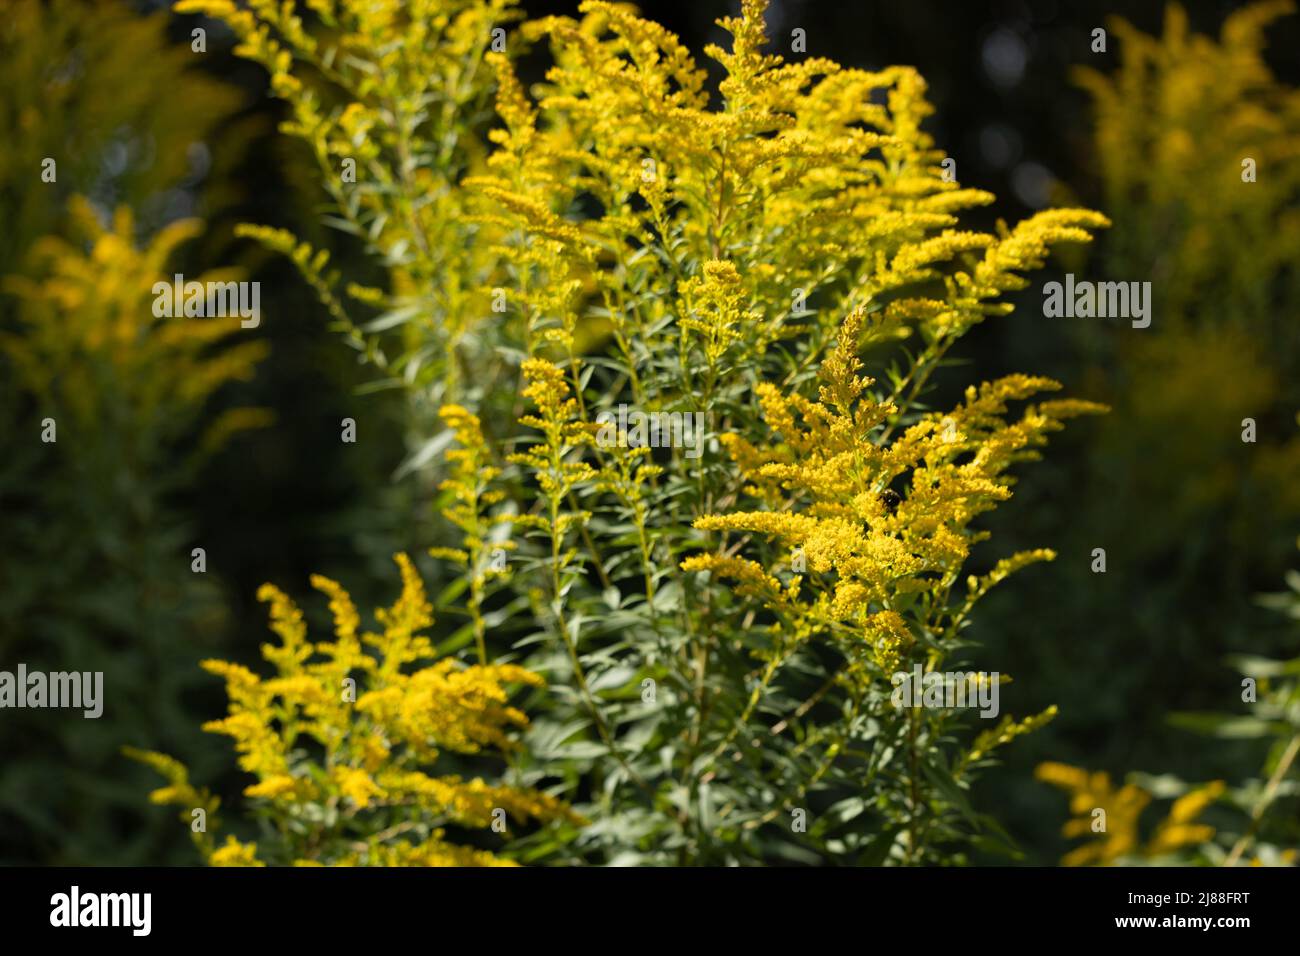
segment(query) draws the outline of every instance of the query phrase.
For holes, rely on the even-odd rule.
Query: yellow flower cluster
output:
[[[512,0],[316,0],[306,4],[324,29],[309,32],[294,3],[254,0],[245,5],[226,0],[178,0],[173,9],[222,20],[239,39],[234,53],[266,68],[272,92],[288,104],[292,113],[281,129],[308,144],[318,165],[336,226],[360,238],[391,277],[389,291],[348,284],[344,293],[356,305],[383,309],[379,318],[363,325],[354,320],[336,286],[339,276],[321,272],[320,253],[279,231],[253,227],[242,232],[282,252],[297,251],[294,260],[352,344],[383,369],[396,363],[378,334],[403,325],[398,359],[414,382],[457,378],[458,363],[442,361],[488,312],[483,285],[492,265],[488,244],[478,241],[458,179],[483,163],[485,147],[472,123],[485,121],[492,75],[485,62],[487,52],[504,43],[507,26],[520,17]],[[437,354],[414,355],[429,336],[441,339]]]
[[[742,331],[761,317],[757,311],[747,308],[747,296],[739,273],[732,262],[712,260],[703,264],[703,275],[688,279],[681,285],[682,315],[680,322],[683,338],[690,331],[699,336],[704,354],[711,369],[716,367],[730,345],[742,338]],[[767,343],[755,342],[760,348]]]
[[[725,443],[751,483],[749,491],[768,508],[702,516],[694,524],[701,530],[758,534],[789,550],[801,550],[808,577],[795,576],[785,590],[752,567],[720,555],[695,556],[682,567],[736,577],[751,590],[762,589],[773,609],[797,616],[844,639],[850,650],[869,649],[886,675],[898,664],[900,650],[910,643],[909,630],[894,608],[927,594],[939,611],[973,544],[986,535],[969,527],[973,519],[1010,496],[1009,466],[1028,457],[1068,417],[1103,409],[1088,402],[1054,401],[1028,407],[1017,421],[1007,419],[1008,404],[1060,386],[1049,379],[1015,375],[968,389],[964,403],[946,414],[930,413],[889,442],[887,424],[898,410],[891,400],[874,398],[855,352],[867,317],[862,309],[846,317],[837,346],[821,366],[820,402],[761,383],[758,390],[765,420],[775,434],[772,442],[758,447],[737,434],[728,436]],[[1004,560],[985,580],[971,582],[972,599],[1022,565],[1050,557],[1050,552],[1035,551]],[[800,598],[801,588],[818,581],[809,598]],[[927,623],[941,633],[946,622],[937,618]]]
[[[1214,828],[1197,821],[1202,812],[1224,793],[1226,785],[1219,780],[1191,790],[1174,801],[1166,817],[1158,825],[1145,846],[1140,839],[1139,818],[1152,799],[1152,794],[1131,782],[1116,789],[1105,772],[1092,772],[1064,764],[1048,762],[1039,765],[1034,772],[1037,778],[1066,791],[1070,796],[1070,811],[1074,816],[1062,828],[1066,837],[1096,837],[1071,851],[1061,860],[1065,866],[1108,865],[1133,857],[1157,859],[1180,849],[1207,843],[1215,834]]]
[[[1300,88],[1281,81],[1271,70],[1264,50],[1274,20],[1296,9],[1291,0],[1269,0],[1242,6],[1225,17],[1217,37],[1192,33],[1186,11],[1177,3],[1167,6],[1162,32],[1151,36],[1119,18],[1107,24],[1118,42],[1119,63],[1115,71],[1078,70],[1077,78],[1093,99],[1095,145],[1106,205],[1117,225],[1106,246],[1112,278],[1152,277],[1161,335],[1132,337],[1117,344],[1117,356],[1105,361],[1105,374],[1113,376],[1116,413],[1098,457],[1136,461],[1129,480],[1137,497],[1161,496],[1163,526],[1151,530],[1152,543],[1181,542],[1181,530],[1213,510],[1226,514],[1221,522],[1235,530],[1227,546],[1244,552],[1264,530],[1300,517],[1300,490],[1292,477],[1300,470],[1300,434],[1264,428],[1250,455],[1239,456],[1241,421],[1288,418],[1300,395],[1300,331],[1291,319],[1300,296],[1294,272],[1300,246]],[[1161,388],[1124,392],[1118,383],[1159,380]],[[1207,438],[1206,421],[1230,423],[1218,441]],[[1238,489],[1257,486],[1256,505],[1240,504]],[[1163,451],[1157,460],[1145,461],[1142,450],[1159,441]]]
[[[484,218],[534,238],[534,244],[512,247],[516,268],[529,271],[530,290],[580,282],[601,297],[617,344],[628,358],[669,345],[675,330],[685,351],[694,344],[712,375],[727,354],[734,368],[761,355],[772,340],[812,327],[830,335],[834,308],[804,313],[774,305],[824,288],[841,314],[873,300],[889,306],[891,320],[919,319],[928,337],[954,337],[988,314],[1004,314],[1010,307],[992,300],[1024,282],[1015,272],[1038,267],[1052,243],[1085,240],[1107,219],[1089,210],[1050,209],[996,235],[955,230],[957,212],[992,201],[990,194],[960,187],[943,176],[942,158],[919,124],[931,111],[920,75],[905,67],[866,73],[815,57],[795,64],[758,51],[765,41],[764,0],[745,0],[741,16],[719,21],[734,37],[733,51],[707,50],[725,69],[722,110],[711,109],[704,91],[705,75],[673,35],[616,4],[585,0],[582,20],[552,17],[522,26],[526,39],[548,38],[555,58],[536,109],[525,99],[507,58],[497,58],[498,110],[504,121],[487,174],[466,181],[486,198]],[[593,196],[602,213],[575,223],[565,216],[581,196]],[[663,249],[667,261],[646,263],[627,250],[649,244]],[[557,321],[574,304],[549,302]]]
[[[397,554],[403,589],[393,606],[375,612],[383,631],[358,634],[360,618],[348,594],[335,581],[315,575],[311,584],[330,598],[335,640],[311,642],[303,614],[288,596],[267,584],[258,596],[270,605],[271,626],[280,642],[262,646],[262,655],[275,669],[275,677],[265,678],[238,664],[206,660],[204,668],[224,678],[230,702],[229,715],[204,727],[233,738],[241,769],[257,778],[243,794],[262,803],[268,815],[308,834],[277,850],[277,861],[350,865],[449,865],[497,863],[492,853],[455,846],[447,840],[442,824],[482,829],[513,818],[517,823],[579,819],[560,801],[538,790],[431,772],[444,751],[468,756],[494,751],[507,754],[517,747],[510,732],[528,724],[525,715],[509,703],[508,685],[542,686],[542,678],[516,664],[466,666],[450,658],[441,658],[422,631],[432,623],[431,609],[418,573],[406,554]],[[170,780],[152,799],[186,808],[217,808],[214,800],[190,787],[184,766],[163,755],[131,751]],[[212,865],[257,865],[257,846],[231,838],[218,849],[205,836],[199,841]]]
[[[578,302],[570,291],[577,284],[597,297],[625,363],[633,399],[654,408],[666,400],[642,380],[646,355],[677,356],[680,392],[706,404],[729,373],[758,365],[774,340],[802,333],[829,340],[836,308],[848,315],[836,350],[825,357],[819,403],[764,382],[756,386],[762,413],[780,441],[760,450],[741,433],[721,436],[768,510],[701,517],[697,529],[753,532],[804,550],[811,573],[830,581],[830,599],[788,608],[823,628],[851,619],[859,629],[900,595],[945,594],[978,534],[966,529],[973,518],[1009,495],[1008,465],[1026,458],[1064,418],[1099,409],[1087,403],[1046,402],[1005,423],[1006,404],[1059,385],[1019,375],[970,390],[966,404],[946,416],[926,416],[889,443],[952,342],[985,316],[1009,312],[1002,293],[1025,286],[1023,272],[1041,267],[1054,244],[1086,241],[1107,219],[1086,209],[1051,209],[992,234],[960,230],[956,213],[993,199],[944,177],[941,154],[919,125],[931,111],[920,76],[905,67],[867,73],[815,58],[792,64],[759,51],[766,44],[763,0],[746,0],[740,15],[719,22],[734,38],[731,51],[707,50],[724,68],[722,108],[709,107],[703,72],[673,35],[616,4],[586,0],[580,21],[556,16],[522,26],[525,39],[549,41],[554,60],[535,106],[525,97],[508,58],[497,57],[498,111],[504,122],[486,174],[465,181],[484,198],[482,218],[498,228],[536,323],[559,328],[570,368]],[[860,349],[916,333],[926,341],[915,371],[890,396],[867,391],[874,382],[858,375]],[[549,448],[580,448],[576,422],[569,441],[558,442],[560,423],[582,414],[580,398],[537,401],[568,388],[560,368],[536,357],[524,376],[552,435]],[[797,600],[799,583],[773,588],[769,574],[720,552],[690,559],[684,568],[740,574],[747,592],[764,591],[775,604]],[[584,463],[536,457],[531,461],[551,499],[590,476]],[[883,662],[892,662],[906,641],[893,617],[872,626]],[[885,493],[910,479],[911,492],[896,510],[887,508]],[[599,214],[572,218],[582,196],[594,197]],[[806,310],[807,297],[823,290],[830,308]],[[623,463],[624,480],[602,486],[636,487]]]
[[[1167,5],[1162,36],[1149,36],[1119,17],[1107,23],[1118,41],[1120,68],[1111,74],[1079,67],[1076,79],[1093,97],[1096,120],[1095,141],[1108,205],[1123,226],[1116,238],[1124,247],[1116,252],[1177,280],[1160,282],[1162,323],[1222,322],[1222,308],[1231,302],[1233,313],[1256,313],[1279,334],[1269,341],[1285,341],[1285,320],[1269,316],[1268,297],[1257,297],[1261,284],[1290,267],[1300,249],[1300,216],[1294,214],[1300,179],[1300,90],[1278,82],[1264,56],[1266,30],[1273,21],[1296,8],[1290,0],[1270,0],[1246,5],[1225,17],[1218,38],[1191,33],[1185,8],[1175,2]]]
[[[53,411],[70,415],[74,427],[98,429],[117,419],[134,422],[131,435],[121,440],[138,443],[147,435],[165,439],[184,432],[214,391],[229,381],[249,379],[268,347],[259,340],[229,341],[241,332],[240,317],[170,317],[156,313],[154,285],[165,280],[167,263],[177,246],[201,233],[201,222],[183,219],[163,228],[144,250],[135,246],[136,225],[129,209],[119,207],[107,229],[88,200],[75,196],[68,207],[73,241],[49,235],[32,247],[33,275],[6,277],[5,289],[20,298],[19,333],[0,333],[0,349],[7,355],[20,382]],[[254,408],[232,409],[206,427],[200,451],[213,450],[236,431],[266,425],[270,414]],[[227,282],[240,278],[232,269],[196,276],[199,282]]]

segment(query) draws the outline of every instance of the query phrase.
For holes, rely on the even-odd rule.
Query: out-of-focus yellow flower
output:
[[[209,865],[219,867],[264,867],[266,864],[257,858],[257,843],[242,843],[232,836],[228,836],[225,844],[212,852],[208,859]]]
[[[1142,843],[1139,822],[1143,810],[1151,803],[1152,795],[1133,783],[1115,789],[1106,773],[1092,773],[1064,764],[1048,762],[1039,765],[1034,772],[1036,777],[1069,793],[1072,817],[1062,828],[1066,837],[1095,837],[1091,841],[1072,850],[1062,859],[1062,865],[1110,865],[1132,857],[1155,859],[1180,849],[1208,843],[1215,834],[1215,828],[1196,822],[1203,811],[1224,793],[1226,785],[1220,780],[1192,790],[1175,800],[1165,818],[1158,823],[1149,841]]]
[[[0,333],[0,351],[7,356],[18,379],[52,413],[71,416],[75,427],[98,429],[117,419],[131,422],[129,441],[138,450],[151,442],[155,448],[191,429],[208,398],[226,382],[249,379],[269,349],[240,328],[240,316],[206,317],[156,315],[154,286],[165,279],[166,264],[177,246],[199,234],[201,223],[182,219],[162,229],[143,250],[135,246],[136,221],[127,207],[119,208],[106,228],[88,199],[77,196],[68,205],[74,240],[48,236],[34,244],[31,275],[5,277],[3,286],[20,300],[18,333]],[[264,426],[270,417],[264,410],[240,407],[203,424],[195,451],[209,453],[239,430]],[[234,281],[239,276],[232,269],[194,277],[201,283]]]

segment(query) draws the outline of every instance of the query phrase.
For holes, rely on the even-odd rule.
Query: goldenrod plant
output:
[[[203,73],[202,62],[172,34],[169,12],[119,0],[10,0],[0,14],[0,124],[7,131],[0,155],[0,284],[0,337],[0,432],[6,436],[0,462],[0,657],[9,670],[17,664],[104,672],[110,696],[99,721],[52,719],[49,713],[6,710],[0,733],[8,768],[0,779],[0,863],[13,864],[174,863],[171,829],[138,805],[145,774],[123,778],[118,748],[124,735],[182,748],[202,739],[195,725],[199,712],[185,707],[193,663],[178,633],[204,645],[218,641],[226,608],[213,579],[191,571],[194,472],[202,432],[219,439],[221,410],[251,403],[203,384],[223,362],[216,342],[196,345],[204,329],[159,331],[140,263],[149,255],[160,271],[147,281],[170,280],[174,271],[197,272],[205,247],[221,242],[220,217],[240,190],[227,175],[257,122],[234,117],[240,96],[229,84]],[[199,214],[208,225],[164,264],[151,242],[170,222]],[[130,210],[130,235],[102,229],[119,206]],[[90,218],[78,196],[88,197],[102,222],[88,233],[76,224]],[[139,706],[114,706],[118,692]],[[254,421],[241,412],[228,425]]]
[[[1076,79],[1092,98],[1097,169],[1115,228],[1105,246],[1112,264],[1144,269],[1161,295],[1159,321],[1167,327],[1222,322],[1228,308],[1279,344],[1296,341],[1295,332],[1270,309],[1275,296],[1297,293],[1294,263],[1300,244],[1300,221],[1294,208],[1300,179],[1294,160],[1300,153],[1300,91],[1278,80],[1266,60],[1267,30],[1274,21],[1295,11],[1292,0],[1268,0],[1249,4],[1225,16],[1217,38],[1192,32],[1182,4],[1167,5],[1161,35],[1148,35],[1118,16],[1108,21],[1117,49],[1117,68],[1078,68]]]
[[[169,18],[164,10],[142,17],[134,5],[118,0],[10,0],[0,21],[0,125],[10,133],[0,159],[6,229],[0,239],[0,275],[19,271],[32,242],[59,229],[66,202],[78,192],[106,205],[129,204],[145,228],[154,231],[176,216],[177,188],[191,186],[196,178],[194,146],[203,142],[205,162],[210,165],[208,201],[219,206],[217,192],[232,185],[219,174],[240,150],[245,135],[231,119],[240,97],[229,85],[203,74],[191,50],[168,37]],[[214,141],[210,131],[225,122],[222,138]]]
[[[115,732],[36,717],[41,712],[8,714],[4,731],[83,767],[86,775],[61,778],[57,787],[44,791],[41,778],[9,774],[0,790],[6,846],[16,853],[34,840],[60,845],[65,863],[96,860],[104,839],[103,817],[121,810],[125,795],[100,784],[116,760],[116,733],[154,734],[187,743],[194,714],[185,706],[193,648],[217,640],[224,604],[216,581],[207,577],[206,552],[194,549],[191,528],[170,497],[192,481],[199,465],[239,431],[266,424],[266,411],[232,404],[219,413],[211,400],[221,387],[250,377],[267,349],[241,328],[239,319],[159,315],[155,286],[174,282],[168,267],[178,245],[200,233],[198,220],[177,220],[139,248],[135,218],[124,206],[105,225],[100,209],[78,196],[70,204],[66,232],[35,242],[24,273],[4,277],[3,289],[14,310],[14,329],[0,331],[5,397],[27,411],[20,419],[24,433],[0,473],[6,537],[5,592],[0,607],[0,649],[7,660],[50,670],[100,672],[112,694],[104,711]],[[140,820],[131,853],[156,859],[160,833]],[[203,280],[236,279],[231,273],[204,273]]]
[[[179,220],[162,229],[144,249],[137,248],[135,216],[124,206],[116,210],[108,227],[101,223],[98,210],[80,195],[68,204],[70,240],[49,235],[31,249],[32,275],[7,276],[3,288],[19,300],[18,332],[0,335],[0,344],[18,382],[57,425],[62,421],[66,437],[105,443],[126,461],[147,461],[158,456],[167,443],[190,434],[212,393],[231,380],[247,380],[267,351],[266,344],[245,334],[240,314],[209,316],[180,313],[171,303],[175,282],[166,267],[178,245],[202,233],[200,220]],[[241,407],[211,421],[198,433],[195,454],[208,453],[240,429],[266,424],[265,412]],[[202,285],[205,311],[209,283],[233,283],[241,277],[236,270],[210,271],[190,281]]]
[[[1022,375],[973,386],[948,413],[923,404],[931,377],[966,330],[1012,307],[1002,299],[1061,242],[1083,242],[1107,220],[1088,210],[1054,209],[991,233],[959,229],[958,213],[993,197],[955,183],[921,124],[930,111],[921,77],[906,67],[866,73],[814,58],[791,64],[767,52],[761,2],[719,22],[732,36],[731,50],[708,49],[723,71],[720,108],[709,107],[704,73],[670,33],[614,4],[584,2],[581,19],[551,18],[522,26],[525,39],[548,42],[555,65],[530,101],[505,57],[494,57],[502,122],[487,174],[466,181],[501,234],[499,256],[511,274],[509,300],[524,332],[523,396],[536,411],[520,419],[541,438],[511,460],[536,479],[537,506],[520,505],[521,557],[538,567],[541,659],[568,678],[571,726],[587,728],[551,749],[596,798],[578,848],[592,860],[659,863],[730,863],[785,859],[912,864],[960,860],[974,838],[996,840],[997,826],[972,812],[964,794],[994,749],[1052,716],[990,718],[983,731],[962,733],[963,711],[951,706],[899,706],[902,678],[915,668],[937,681],[968,653],[960,634],[974,605],[998,580],[1051,552],[1015,554],[986,576],[963,576],[970,547],[983,537],[970,523],[1010,495],[1010,465],[1028,458],[1064,418],[1101,409],[1089,402],[1039,401],[1013,416],[1010,408],[1058,385]],[[968,690],[997,691],[1002,675],[969,673]],[[608,348],[589,356],[592,328],[603,330]]]
[[[1178,727],[1242,746],[1262,746],[1265,756],[1260,775],[1230,785],[1221,779],[1194,786],[1173,775],[1135,774],[1117,790],[1106,773],[1095,773],[1058,763],[1041,763],[1035,776],[1069,793],[1072,818],[1063,828],[1064,836],[1086,840],[1061,859],[1064,865],[1295,866],[1300,859],[1300,831],[1294,810],[1300,795],[1300,678],[1300,657],[1280,661],[1254,655],[1240,655],[1229,660],[1240,676],[1232,685],[1243,703],[1236,713],[1177,713],[1170,720]],[[1260,602],[1300,622],[1300,572],[1287,574],[1288,591],[1263,597]],[[1154,799],[1173,799],[1166,816],[1143,842],[1139,817]],[[1224,822],[1218,828],[1200,818],[1217,808]]]
[[[242,790],[261,829],[255,840],[242,840],[232,833],[217,839],[219,801],[208,790],[195,788],[185,765],[165,754],[128,748],[126,754],[155,768],[169,783],[151,794],[153,803],[177,807],[205,861],[213,866],[316,865],[361,866],[492,866],[512,863],[486,847],[452,841],[451,832],[486,831],[496,843],[507,841],[512,829],[536,823],[580,824],[582,819],[545,791],[447,771],[456,756],[486,762],[490,754],[502,761],[518,748],[513,732],[527,725],[527,717],[509,702],[511,687],[544,683],[538,675],[515,664],[467,665],[439,653],[424,632],[433,623],[432,608],[410,557],[398,553],[402,590],[394,605],[374,613],[381,630],[360,632],[361,619],[349,595],[336,581],[313,575],[311,584],[328,597],[333,619],[332,639],[311,641],[303,613],[287,595],[268,583],[258,597],[270,605],[270,624],[279,641],[261,645],[262,656],[275,670],[269,679],[239,664],[209,659],[203,669],[226,680],[229,714],[203,728],[232,738],[242,770],[256,779]]]
[[[1092,98],[1096,167],[1105,208],[1115,225],[1102,248],[1104,269],[1113,279],[1149,278],[1155,299],[1152,329],[1115,337],[1086,322],[1079,325],[1117,402],[1096,458],[1123,462],[1125,482],[1137,496],[1159,495],[1164,505],[1141,543],[1149,553],[1161,545],[1184,545],[1183,528],[1212,511],[1225,527],[1223,545],[1242,562],[1253,556],[1266,568],[1281,558],[1285,540],[1277,540],[1277,552],[1260,549],[1271,528],[1290,526],[1300,514],[1300,499],[1293,477],[1300,466],[1300,437],[1290,425],[1300,394],[1300,332],[1289,318],[1300,299],[1300,90],[1277,78],[1266,60],[1268,32],[1274,21],[1296,10],[1291,0],[1270,0],[1247,5],[1226,16],[1216,37],[1193,33],[1182,5],[1169,3],[1160,35],[1148,35],[1118,17],[1108,23],[1117,47],[1117,69],[1080,68],[1075,77]],[[1158,443],[1159,457],[1140,453]],[[1214,384],[1232,380],[1234,389]]]
[[[512,0],[323,0],[300,6],[268,0],[241,5],[225,0],[181,0],[175,10],[222,20],[237,36],[236,54],[261,64],[269,73],[270,91],[289,105],[291,113],[281,129],[310,148],[327,201],[326,223],[359,241],[384,287],[363,276],[345,277],[329,266],[330,254],[282,229],[247,223],[237,231],[289,256],[324,303],[333,327],[376,368],[376,386],[406,388],[414,404],[413,427],[424,434],[411,462],[422,465],[446,444],[429,442],[439,404],[482,394],[498,361],[492,350],[501,340],[488,281],[493,262],[466,207],[468,196],[458,185],[467,172],[480,166],[487,149],[484,133],[491,118],[492,72],[484,55],[504,47],[507,30],[519,17]]]
[[[1022,647],[1020,678],[1036,687],[1052,687],[1063,716],[1040,755],[1090,767],[1152,766],[1177,753],[1181,762],[1167,766],[1190,778],[1246,775],[1253,759],[1242,753],[1243,766],[1203,766],[1201,751],[1187,751],[1166,718],[1169,709],[1226,707],[1221,661],[1226,654],[1286,658],[1293,651],[1260,622],[1251,598],[1286,559],[1300,512],[1300,432],[1295,415],[1300,403],[1300,339],[1291,316],[1300,308],[1299,205],[1300,92],[1269,65],[1289,52],[1283,38],[1296,24],[1289,2],[1245,4],[1219,21],[1208,10],[1170,4],[1154,33],[1107,18],[1108,52],[1080,54],[1087,66],[1074,75],[1088,94],[1090,134],[1078,153],[1080,165],[1096,175],[1095,200],[1114,223],[1090,252],[1090,272],[1111,282],[1151,281],[1150,327],[1088,319],[1047,319],[1062,344],[1063,369],[1112,410],[1085,439],[1060,450],[1041,478],[1027,514],[1051,514],[1054,501],[1070,500],[1071,520],[1008,530],[1020,548],[1044,541],[1071,558],[1043,571],[1042,586],[987,606],[983,621],[999,651]],[[1054,620],[1052,642],[1037,641],[1045,614]],[[1118,720],[1142,733],[1114,733]]]
[[[514,25],[508,7],[458,2],[421,5],[314,3],[319,39],[283,4],[183,0],[178,9],[223,17],[296,111],[290,131],[312,141],[329,188],[386,262],[391,287],[381,294],[327,275],[320,254],[283,234],[255,233],[294,256],[349,333],[355,327],[334,288],[386,309],[369,331],[401,326],[408,360],[369,353],[445,401],[443,430],[421,438],[430,456],[452,443],[440,505],[451,537],[433,551],[451,581],[436,604],[466,622],[447,637],[486,667],[518,656],[548,680],[517,765],[527,780],[551,779],[588,825],[526,834],[513,851],[527,858],[589,863],[724,864],[782,861],[911,864],[965,861],[973,847],[1009,849],[996,822],[972,810],[967,793],[998,748],[1052,718],[1053,710],[1014,718],[999,705],[1009,675],[975,669],[965,629],[982,596],[1014,571],[1054,556],[1041,548],[972,566],[981,516],[1011,497],[1015,465],[1030,460],[1066,419],[1104,410],[1093,402],[1043,397],[1061,387],[1051,379],[1021,374],[970,384],[953,406],[931,405],[937,375],[970,328],[1013,311],[1010,298],[1062,243],[1086,243],[1107,218],[1086,209],[1052,209],[985,231],[962,227],[961,214],[995,198],[962,184],[922,124],[932,111],[921,75],[906,66],[865,72],[813,57],[790,62],[769,51],[761,0],[720,21],[731,47],[706,49],[723,74],[713,104],[705,72],[671,32],[617,4],[583,2],[579,14]],[[515,68],[522,51],[550,51],[545,81],[527,90]],[[496,122],[487,130],[472,106],[493,81]],[[335,163],[356,157],[357,185],[338,185]],[[492,148],[476,155],[471,130],[484,130]],[[451,128],[459,131],[448,153],[433,148]],[[419,245],[436,231],[441,262]],[[513,25],[503,43],[491,39],[500,22]],[[474,96],[456,84],[473,70]]]

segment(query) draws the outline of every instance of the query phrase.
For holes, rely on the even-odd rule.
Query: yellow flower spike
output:
[[[262,654],[267,661],[274,664],[282,674],[292,674],[312,652],[312,648],[306,641],[306,625],[301,611],[289,597],[273,585],[265,584],[258,591],[258,600],[270,604],[271,629],[281,637],[281,645],[277,647],[269,644],[262,645]]]
[[[694,332],[700,340],[706,359],[711,367],[717,366],[731,345],[741,338],[741,330],[755,323],[760,317],[758,312],[747,308],[747,292],[733,263],[711,259],[703,264],[703,274],[687,280],[681,287],[682,313],[679,323],[683,331]],[[754,341],[754,349],[762,350],[765,343],[761,339]]]
[[[1166,817],[1158,826],[1146,848],[1146,854],[1152,858],[1189,846],[1197,846],[1211,841],[1216,832],[1214,827],[1195,822],[1199,816],[1227,790],[1224,781],[1214,781],[1201,787],[1192,790],[1175,800]]]
[[[747,559],[712,555],[697,555],[681,561],[680,566],[684,572],[707,572],[737,581],[737,593],[745,595],[774,597],[781,594],[782,588],[780,581],[765,572],[760,565]]]
[[[398,566],[402,582],[402,592],[393,606],[376,612],[376,618],[385,628],[383,639],[389,646],[388,654],[401,657],[400,663],[405,663],[423,656],[429,656],[430,650],[427,639],[413,637],[417,632],[433,624],[432,607],[428,600],[423,583],[410,558],[404,553],[396,553],[393,559]]]
[[[250,785],[244,789],[244,795],[250,797],[257,797],[272,800],[285,795],[294,793],[297,789],[295,779],[286,773],[272,776],[268,776],[257,784]]]
[[[431,548],[428,554],[453,561],[467,570],[469,581],[468,609],[473,623],[479,664],[487,664],[486,625],[481,608],[487,595],[489,577],[504,576],[507,572],[495,566],[495,554],[490,558],[488,537],[497,521],[489,513],[490,508],[502,500],[503,492],[490,487],[500,474],[500,469],[491,464],[492,454],[483,435],[479,417],[460,405],[450,404],[439,409],[439,416],[454,435],[460,447],[449,450],[445,457],[452,466],[452,475],[440,484],[440,489],[451,494],[452,502],[442,509],[442,515],[462,532],[461,548]],[[495,541],[491,552],[514,550],[513,541]]]
[[[341,645],[350,645],[355,642],[357,631],[360,625],[360,617],[349,595],[337,582],[320,575],[311,575],[310,584],[330,597],[330,612],[334,615],[336,637]]]

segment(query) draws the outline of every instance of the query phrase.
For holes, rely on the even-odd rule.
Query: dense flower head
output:
[[[820,401],[784,394],[767,382],[757,386],[764,417],[773,433],[771,442],[759,445],[735,435],[727,446],[751,483],[749,490],[767,509],[701,516],[694,527],[713,532],[745,532],[771,539],[785,549],[800,548],[808,567],[803,589],[823,580],[829,589],[830,604],[817,603],[817,589],[802,611],[823,618],[822,625],[851,621],[878,655],[877,662],[886,675],[897,665],[899,648],[907,644],[908,629],[893,607],[920,594],[932,594],[939,607],[982,532],[970,527],[975,518],[1011,496],[1010,465],[1029,457],[1068,416],[1104,410],[1089,402],[1054,401],[1028,406],[1019,419],[1008,418],[1008,404],[1060,386],[1050,379],[1015,375],[968,389],[963,403],[947,413],[930,412],[889,441],[889,422],[898,409],[868,393],[873,380],[861,375],[855,347],[865,322],[861,310],[846,318],[836,347],[821,366]],[[753,573],[733,558],[698,556],[683,567],[736,577],[753,590]],[[1041,551],[1005,560],[984,583],[984,589],[1030,561],[1051,557]]]

